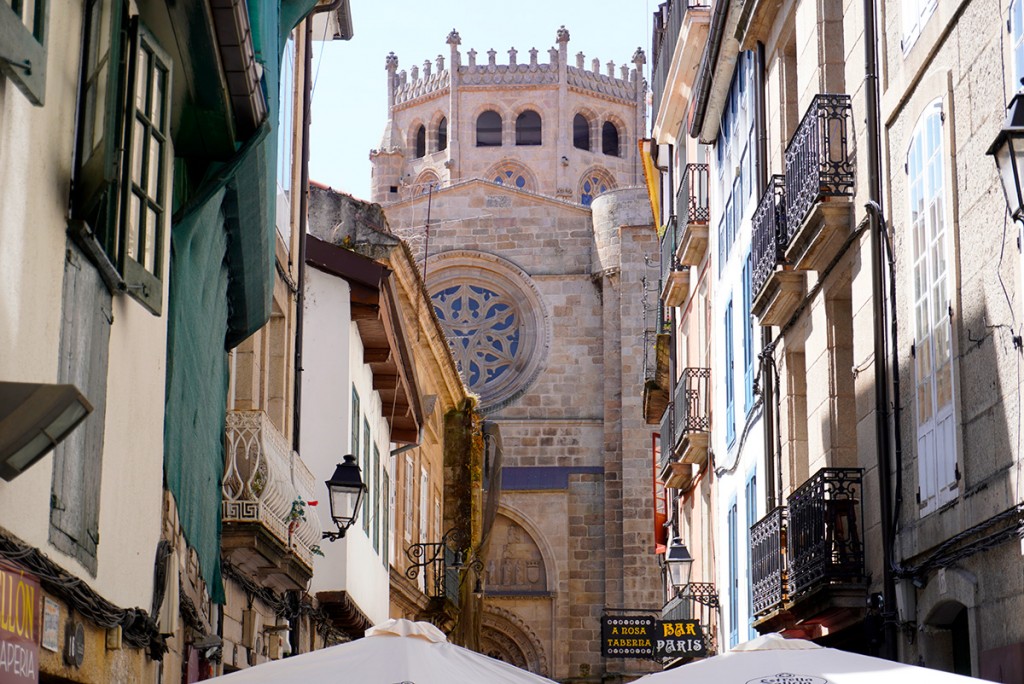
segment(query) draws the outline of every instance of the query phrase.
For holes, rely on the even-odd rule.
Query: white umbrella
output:
[[[485,682],[489,684],[555,684],[551,680],[448,642],[443,632],[429,623],[393,619],[367,630],[365,638],[281,660],[270,662],[210,680],[230,684],[279,684],[287,682],[302,684],[338,683],[345,684],[450,684]]]
[[[695,684],[707,682],[713,684],[965,684],[980,681],[972,678],[824,647],[810,641],[799,639],[787,639],[778,634],[766,634],[736,647],[727,653],[640,678],[633,684]]]

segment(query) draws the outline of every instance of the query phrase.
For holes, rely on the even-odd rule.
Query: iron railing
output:
[[[678,221],[676,216],[671,216],[666,224],[665,230],[661,238],[660,245],[661,282],[663,288],[668,279],[670,272],[680,270],[683,268],[680,264],[676,254],[678,247],[680,235],[680,231],[678,227]]]
[[[790,245],[815,203],[828,196],[852,196],[854,187],[855,161],[849,150],[848,141],[851,130],[851,97],[844,94],[820,94],[815,97],[785,150],[785,194],[787,206],[786,245]]]
[[[288,442],[263,410],[249,411],[229,411],[226,416],[226,446],[224,474],[222,480],[222,514],[224,522],[259,523],[308,566],[312,568],[313,554],[317,552],[322,533],[319,515],[308,507],[308,502],[316,499],[316,480],[296,452],[292,451]]]
[[[752,561],[751,566],[752,577],[753,609],[755,615],[761,615],[781,606],[787,598],[786,560],[785,555],[787,528],[787,510],[785,506],[778,506],[752,526],[750,532]]]
[[[783,263],[786,244],[786,214],[785,175],[773,175],[755,210],[752,221],[752,238],[751,257],[753,270],[751,287],[754,296],[758,295],[779,264]]]
[[[686,12],[691,9],[707,7],[709,3],[696,0],[670,0],[660,4],[653,18],[652,45],[652,77],[651,81],[652,103],[652,117],[656,118],[662,101],[674,51],[678,42]]]
[[[709,368],[685,368],[676,386],[673,404],[674,420],[674,443],[678,444],[684,434],[698,431],[707,433],[710,429],[710,419],[709,404],[711,372]]]
[[[864,549],[862,539],[862,468],[823,468],[788,497],[789,522],[787,532],[789,569],[788,576],[790,595],[794,597],[823,583],[856,583],[864,580]]]
[[[679,224],[683,227],[696,224],[707,224],[710,218],[709,195],[709,164],[690,163],[686,164],[676,199],[676,212],[679,218]]]
[[[659,435],[660,445],[660,467],[662,471],[667,465],[673,461],[673,452],[675,444],[674,435],[674,423],[673,418],[674,410],[674,406],[670,404],[664,414],[661,422]]]

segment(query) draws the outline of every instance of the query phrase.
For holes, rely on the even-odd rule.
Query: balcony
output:
[[[848,139],[852,131],[850,96],[842,94],[820,94],[815,97],[785,151],[786,249],[784,258],[798,270],[823,270],[835,256],[851,229],[855,172],[854,159],[849,150]]]
[[[762,632],[799,628],[803,624],[825,625],[832,632],[855,622],[864,614],[866,596],[862,521],[862,468],[823,468],[789,496],[786,507],[777,508],[751,528],[753,558],[751,579],[754,591],[755,626]]]
[[[661,460],[659,477],[665,487],[671,489],[688,490],[693,483],[694,475],[694,468],[692,464],[679,462],[675,456],[674,450],[677,443],[674,427],[676,422],[674,405],[670,405],[664,416],[660,430],[660,448]]]
[[[653,18],[652,60],[651,73],[652,112],[654,137],[660,139],[663,134],[676,135],[676,130],[667,130],[666,126],[678,126],[678,122],[684,117],[692,82],[707,34],[710,22],[710,8],[708,2],[697,0],[668,0],[661,3]]]
[[[787,510],[785,506],[779,506],[751,527],[751,536],[753,607],[755,615],[762,616],[781,607],[788,598],[787,589],[786,544],[787,522]]]
[[[322,537],[319,517],[305,503],[316,499],[316,480],[264,411],[229,411],[226,418],[226,440],[225,469],[222,481],[223,513],[222,552],[233,564],[269,587],[279,591],[305,588],[312,574],[314,556]]]
[[[659,312],[658,331],[645,331],[648,341],[652,332],[655,340],[653,357],[649,350],[645,358],[645,380],[643,392],[643,410],[646,424],[656,425],[661,421],[669,404],[671,337],[669,331],[671,320],[666,321],[665,311]]]
[[[667,307],[678,307],[684,303],[689,294],[690,280],[689,267],[681,265],[677,255],[680,233],[678,222],[678,217],[671,217],[661,238],[661,255],[660,259],[662,288],[661,293],[661,301]]]
[[[707,368],[686,368],[676,389],[674,404],[674,413],[680,420],[674,427],[676,450],[681,463],[702,466],[706,460],[710,427],[709,403],[711,371]]]
[[[706,251],[708,239],[708,222],[710,217],[709,200],[709,173],[707,164],[686,164],[676,201],[676,211],[681,229],[676,255],[681,266],[695,266],[699,265]]]
[[[805,277],[803,273],[794,271],[788,267],[785,256],[786,238],[786,208],[785,175],[774,175],[756,207],[752,221],[752,290],[754,294],[751,310],[763,326],[784,325],[793,313],[804,295]]]

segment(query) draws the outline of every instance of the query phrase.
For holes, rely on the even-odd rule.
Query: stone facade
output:
[[[650,431],[640,411],[644,356],[642,296],[647,254],[657,248],[648,201],[641,189],[635,141],[644,127],[645,85],[635,69],[584,69],[582,55],[569,65],[569,32],[561,28],[544,64],[533,49],[526,60],[510,49],[507,64],[459,52],[460,36],[449,34],[450,57],[401,73],[395,56],[388,57],[389,119],[381,148],[372,152],[375,200],[383,203],[391,229],[410,242],[468,387],[479,395],[484,416],[500,425],[503,444],[501,505],[486,546],[480,643],[483,651],[558,680],[618,681],[619,673],[650,669],[644,662],[603,660],[600,653],[600,615],[624,608],[660,609],[658,569],[653,550]],[[481,113],[497,112],[502,132],[490,131],[494,145],[477,145]],[[527,110],[540,115],[540,144],[515,144],[529,138]],[[574,142],[573,123],[577,113],[585,119]],[[645,58],[639,50],[632,62],[638,68]]]

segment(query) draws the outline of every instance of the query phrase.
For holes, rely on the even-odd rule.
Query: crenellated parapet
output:
[[[601,59],[593,58],[589,69],[584,67],[585,57],[582,53],[576,54],[576,67],[561,64],[569,39],[569,33],[563,25],[556,34],[557,47],[548,48],[548,62],[539,62],[538,57],[541,53],[535,48],[529,49],[529,62],[520,60],[519,51],[514,48],[508,49],[508,63],[498,64],[496,49],[487,50],[487,61],[478,65],[476,49],[469,49],[465,63],[459,51],[461,37],[453,28],[446,41],[451,50],[451,67],[444,69],[444,60],[440,55],[435,59],[436,71],[432,70],[430,61],[424,62],[422,72],[416,65],[406,72],[393,73],[398,60],[389,55],[392,90],[391,105],[396,106],[410,103],[419,99],[441,94],[453,85],[452,78],[457,86],[541,86],[558,85],[563,77],[568,87],[604,98],[610,98],[628,102],[635,102],[645,86],[640,70],[645,59],[642,50],[633,55],[633,69],[626,64],[620,66],[617,75],[614,62],[608,61],[602,71]]]

